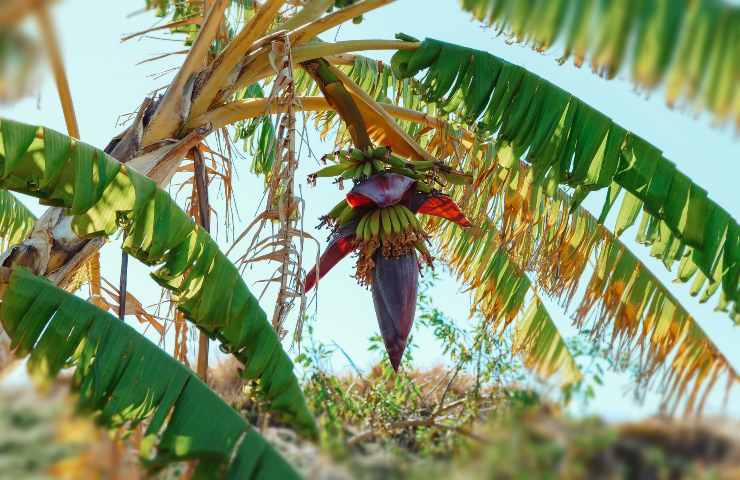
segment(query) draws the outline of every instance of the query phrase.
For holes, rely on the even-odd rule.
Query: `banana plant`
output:
[[[638,237],[669,267],[678,261],[681,281],[695,280],[692,289],[706,299],[719,292],[719,307],[738,319],[738,222],[654,147],[571,95],[523,69],[489,54],[433,40],[421,42],[404,35],[395,40],[318,41],[321,34],[393,2],[389,0],[336,1],[328,0],[247,2],[223,0],[206,1],[146,1],[170,21],[164,27],[186,34],[187,57],[162,97],[144,103],[135,122],[111,143],[113,156],[127,165],[119,166],[94,149],[45,130],[3,121],[2,187],[37,196],[52,207],[38,220],[30,237],[5,252],[2,265],[16,269],[24,267],[61,284],[103,244],[96,239],[121,227],[128,233],[125,249],[144,262],[161,265],[154,278],[176,294],[180,310],[246,364],[245,376],[258,379],[275,409],[309,431],[312,424],[276,337],[237,272],[208,235],[193,225],[163,192],[184,156],[214,131],[233,124],[284,112],[283,104],[243,94],[247,89],[267,86],[275,74],[272,39],[289,46],[294,65],[307,73],[295,76],[301,109],[320,112],[328,134],[338,118],[337,151],[325,158],[329,165],[310,179],[331,176],[353,184],[348,194],[323,220],[332,231],[330,246],[303,285],[307,291],[337,262],[353,251],[358,254],[358,279],[371,287],[392,363],[397,368],[413,315],[413,300],[419,263],[432,261],[428,239],[473,293],[476,307],[501,332],[513,324],[516,350],[525,355],[527,365],[546,376],[561,372],[566,383],[578,377],[573,359],[539,296],[544,293],[569,305],[589,261],[598,264],[576,318],[580,325],[595,307],[601,332],[612,327],[617,343],[650,356],[641,373],[648,378],[661,365],[667,373],[669,393],[700,407],[699,390],[710,391],[722,373],[732,387],[739,377],[707,336],[668,291],[616,238],[645,211]],[[635,63],[645,86],[681,80],[668,89],[702,99],[721,120],[735,114],[733,79],[736,9],[717,8],[718,2],[647,2],[643,8],[623,8],[601,2],[524,2],[465,0],[463,7],[500,25],[510,25],[518,40],[535,39],[543,48],[567,33],[576,59],[591,49],[611,75],[627,59]],[[580,204],[587,193],[608,188],[607,213],[621,190],[627,191],[613,235],[603,223],[587,216]],[[354,52],[396,51],[390,67]],[[639,37],[637,56],[622,55],[633,31]],[[29,9],[22,0],[13,2],[16,21]],[[253,134],[270,129],[242,130],[244,142]],[[564,196],[563,187],[574,188],[574,196]],[[680,38],[669,29],[681,23]],[[594,22],[579,22],[595,11]]]
[[[350,180],[355,185],[342,201],[324,217],[322,223],[332,228],[330,244],[315,267],[305,277],[304,292],[310,291],[321,277],[352,251],[357,252],[356,277],[360,285],[370,287],[380,329],[392,367],[398,371],[415,315],[419,273],[422,263],[431,266],[433,258],[426,245],[429,238],[416,216],[418,212],[438,216],[453,221],[466,228],[472,225],[450,197],[432,186],[442,178],[466,184],[472,182],[471,178],[435,160],[404,160],[394,155],[388,146],[373,147],[368,128],[371,120],[341,80],[341,75],[324,60],[303,63],[303,67],[314,79],[329,103],[334,107],[346,126],[356,147],[324,156],[324,161],[334,163],[309,176],[309,182],[315,183],[317,177],[337,177],[339,181]]]
[[[524,69],[470,49],[400,36],[396,44],[368,40],[294,46],[294,60],[304,63],[321,55],[338,68],[327,81],[338,91],[337,79],[344,85],[357,108],[351,113],[344,98],[337,102],[318,81],[322,97],[317,97],[314,83],[304,82],[302,105],[306,111],[319,111],[322,132],[330,132],[337,118],[343,119],[337,139],[346,133],[361,154],[371,156],[375,148],[389,147],[393,156],[408,162],[433,160],[472,174],[473,184],[458,186],[447,180],[447,193],[463,208],[476,227],[466,232],[453,226],[438,229],[436,223],[427,221],[426,230],[441,248],[444,256],[459,271],[469,268],[463,280],[490,300],[485,309],[486,316],[494,320],[505,307],[507,323],[517,317],[516,329],[527,319],[543,327],[551,320],[549,315],[524,315],[524,311],[543,313],[544,307],[527,310],[537,296],[525,301],[528,283],[509,281],[509,276],[527,274],[535,268],[529,260],[538,245],[564,251],[578,238],[599,239],[574,245],[578,256],[561,256],[542,263],[542,272],[549,265],[550,278],[542,273],[537,280],[547,284],[552,295],[569,297],[585,263],[609,244],[618,241],[615,237],[580,236],[587,225],[590,233],[602,228],[598,222],[584,222],[578,214],[583,197],[592,190],[609,188],[607,213],[621,189],[628,191],[614,231],[619,234],[633,224],[644,201],[634,197],[647,191],[641,181],[651,182],[658,193],[660,173],[650,168],[655,165],[673,171],[660,151],[616,125],[566,91],[555,88]],[[705,245],[694,228],[705,203],[700,188],[677,173],[674,192],[657,195],[658,203],[649,205],[640,237],[667,266],[681,261],[680,279],[696,278],[692,293],[705,286],[704,299],[720,291],[720,308],[737,317],[734,308],[734,218],[724,222],[723,209],[710,200],[706,204],[718,220],[714,234],[705,236],[719,239],[717,245]],[[709,372],[727,371],[730,386],[738,380],[735,372],[682,308],[661,307],[678,304],[674,297],[652,294],[666,291],[639,260],[639,284],[651,284],[650,295],[639,301],[629,278],[630,289],[618,291],[596,289],[593,294],[608,302],[606,327],[619,324],[619,313],[642,304],[626,325],[644,324],[649,331],[667,322],[680,332],[692,332],[684,337],[692,352],[702,347],[713,360]],[[224,98],[222,104],[203,109],[187,123],[192,127],[206,121],[218,127],[279,109],[260,99],[233,101]],[[383,172],[378,167],[352,166],[352,150],[343,150],[321,175],[344,177],[344,182]],[[268,55],[257,50],[250,59],[250,67],[237,75],[232,92],[267,78],[270,73]],[[345,21],[390,2],[366,0],[323,18],[324,26],[341,17]],[[364,51],[386,48],[398,50],[391,69],[376,60],[350,53],[363,47]],[[560,351],[561,338],[555,330],[546,347],[540,342],[535,360],[546,361],[548,352]],[[322,260],[329,266],[353,244],[338,239]],[[656,341],[647,347],[663,365],[672,342]],[[651,15],[661,19],[664,11],[650,6],[642,16],[625,16],[629,29]],[[551,157],[540,163],[526,161],[533,140],[540,141],[536,146]],[[698,372],[687,365],[701,363],[684,355],[685,362],[665,366],[668,372]],[[459,252],[478,251],[490,255],[501,249],[506,256],[477,257],[471,266]],[[298,43],[316,29],[310,23],[289,34]],[[559,185],[576,187],[575,197],[561,200]],[[711,374],[692,377],[700,386],[714,385]],[[632,329],[619,330],[633,342],[645,340]],[[515,240],[496,233],[500,227],[517,234]],[[558,217],[541,214],[543,204],[558,212]],[[524,160],[532,173],[518,173],[519,160]],[[689,30],[681,38],[699,38],[699,30]],[[687,218],[678,218],[668,211],[689,211]],[[622,274],[606,277],[617,288]],[[558,277],[565,277],[567,288],[556,287]],[[367,138],[357,136],[362,119]],[[519,192],[510,195],[499,185],[507,185]],[[651,318],[657,310],[661,315],[657,325]],[[509,268],[497,268],[507,256]],[[318,274],[326,270],[319,261]],[[623,260],[636,257],[623,253]],[[481,275],[490,263],[492,270]],[[543,241],[524,242],[535,237]]]

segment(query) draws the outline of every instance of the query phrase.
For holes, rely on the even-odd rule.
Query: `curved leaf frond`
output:
[[[666,85],[668,105],[673,105],[680,99],[693,100],[698,107],[710,110],[719,121],[734,121],[740,129],[740,111],[738,77],[740,46],[740,7],[721,0],[704,0],[690,1],[658,0],[639,2],[602,2],[595,0],[461,0],[463,8],[485,23],[496,26],[497,30],[513,40],[527,43],[539,51],[547,50],[557,42],[565,42],[561,63],[572,57],[578,67],[588,58],[594,71],[611,79],[624,67],[629,67],[632,79],[639,87],[651,89]]]
[[[474,133],[462,127],[453,127],[445,116],[445,110],[435,112],[440,116],[433,116],[435,105],[414,101],[414,110],[406,110],[384,103],[384,108],[399,119],[399,123],[434,155],[441,159],[447,159],[463,170],[477,172],[476,195],[472,196],[471,191],[459,192],[458,201],[466,202],[467,212],[475,222],[478,216],[492,213],[495,205],[505,202],[494,200],[502,194],[501,186],[505,183],[501,175],[508,175],[502,163],[511,166],[517,164],[509,148],[498,150],[485,141],[477,141]],[[696,274],[697,281],[690,292],[694,295],[700,293],[704,278],[693,263],[690,249],[678,253],[676,241],[671,242],[665,231],[657,230],[663,237],[657,237],[656,227],[651,227],[651,215],[646,212],[641,225],[640,242],[653,246],[651,254],[660,259],[670,268],[671,258],[681,261],[678,280],[685,282]],[[354,57],[350,73],[357,83],[379,99],[397,98],[398,92],[407,91],[410,82],[417,82],[412,78],[400,79],[380,62],[358,56]],[[561,193],[554,192],[552,183],[546,187],[547,195],[543,195],[540,175],[538,186],[523,186],[522,197],[536,192],[539,197],[507,203],[508,208],[515,204],[537,206],[554,195],[559,199],[557,205],[561,221],[570,221],[571,214],[589,219],[595,228],[596,222],[586,210],[580,207],[578,199],[573,200]],[[575,288],[581,272],[559,269],[556,276],[554,271],[538,279],[543,288],[552,283],[552,279],[559,278],[557,284],[570,289]],[[516,214],[535,222],[528,228],[522,228],[522,233],[534,233],[541,216],[532,217],[531,212],[520,212]],[[516,261],[524,265],[533,260],[531,249],[524,249],[516,255]],[[630,209],[623,207],[617,227],[617,231],[623,230],[625,219],[629,220],[634,214]],[[719,284],[712,283],[714,290],[707,288],[700,301],[706,302]],[[610,197],[612,203],[618,190],[611,188]],[[604,234],[613,241],[619,241],[604,229]],[[525,184],[530,185],[535,177],[530,177]],[[726,309],[726,302],[722,299],[721,308]],[[740,324],[740,318],[735,314],[735,321]],[[532,174],[523,173],[522,179]],[[559,232],[560,226],[554,229]],[[561,293],[548,291],[553,294]]]
[[[589,192],[607,187],[628,191],[617,228],[618,234],[633,224],[640,209],[644,209],[648,218],[642,237],[656,249],[671,249],[676,260],[688,254],[685,280],[700,273],[709,280],[707,290],[709,297],[722,285],[721,307],[733,309],[733,315],[740,315],[740,227],[735,219],[707,196],[707,192],[678,170],[657,148],[560,88],[520,67],[485,52],[427,39],[419,49],[395,53],[392,64],[400,77],[410,77],[423,70],[428,70],[421,85],[426,101],[436,102],[447,111],[454,112],[466,123],[477,122],[479,132],[497,133],[498,161],[505,166],[511,166],[519,157],[531,164],[535,178],[545,179],[553,186],[562,184],[574,187],[576,203],[582,201]],[[605,214],[611,208],[614,195],[610,195],[605,205]]]
[[[12,347],[18,356],[30,355],[28,366],[31,376],[43,382],[55,377],[63,368],[75,367],[73,387],[79,395],[78,406],[81,411],[96,415],[96,420],[109,427],[132,429],[144,421],[149,422],[141,444],[140,455],[143,463],[151,468],[188,459],[200,460],[196,474],[197,478],[272,479],[277,478],[296,479],[300,478],[288,463],[240,416],[189,370],[132,328],[109,314],[20,267],[12,272],[0,309],[0,321],[12,340]]]
[[[282,348],[262,309],[240,276],[237,269],[220,250],[208,233],[193,222],[164,191],[158,189],[153,181],[111,158],[102,151],[51,130],[2,119],[1,127],[3,146],[0,155],[0,186],[38,197],[45,203],[68,208],[72,217],[71,228],[80,237],[111,235],[122,225],[126,233],[123,249],[148,265],[164,264],[152,274],[154,280],[171,291],[180,311],[201,329],[222,342],[223,346],[246,365],[242,374],[245,379],[259,379],[261,391],[273,408],[305,433],[312,434],[316,431],[313,419],[307,408],[290,360]]]
[[[5,250],[10,246],[18,243],[27,237],[33,229],[36,219],[34,215],[11,193],[5,190],[0,190],[0,248]]]
[[[539,298],[535,296],[526,309],[514,332],[512,349],[523,356],[525,366],[542,377],[548,377],[556,373],[560,373],[561,385],[566,386],[576,383],[582,378],[582,374],[565,342],[550,315]]]

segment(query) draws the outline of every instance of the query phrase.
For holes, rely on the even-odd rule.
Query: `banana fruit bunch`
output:
[[[343,151],[339,151],[323,156],[323,162],[335,162],[308,176],[308,183],[315,186],[316,178],[337,177],[341,180],[355,180],[360,181],[367,178],[376,173],[387,171],[403,175],[416,180],[420,191],[430,192],[434,190],[433,185],[438,184],[444,186],[448,184],[457,185],[468,185],[472,183],[472,175],[458,172],[438,160],[424,160],[408,161],[391,154],[390,147],[370,147],[366,152],[356,148]]]
[[[379,247],[383,256],[390,259],[397,258],[410,254],[416,249],[427,264],[432,265],[433,258],[428,249],[426,244],[428,236],[414,213],[404,205],[398,204],[382,208],[376,208],[363,214],[360,218],[355,229],[355,239],[356,247],[359,252],[357,277],[361,284],[367,285],[370,283],[368,275],[372,273],[373,258]]]
[[[385,147],[371,147],[366,152],[356,148],[352,148],[348,150],[342,150],[326,155],[321,159],[325,162],[336,162],[308,176],[308,183],[314,185],[318,177],[338,177],[343,180],[359,180],[367,178],[376,173],[386,171],[389,157],[391,157],[389,148]]]
[[[321,218],[321,223],[319,227],[326,225],[335,228],[341,227],[358,218],[361,214],[359,210],[351,207],[344,198],[329,212],[329,213]]]
[[[434,189],[434,185],[445,187],[449,185],[468,185],[472,184],[472,175],[459,172],[444,164],[443,162],[435,160],[428,160],[406,161],[393,156],[388,162],[391,164],[390,171],[404,175],[417,180],[420,191],[430,192]]]

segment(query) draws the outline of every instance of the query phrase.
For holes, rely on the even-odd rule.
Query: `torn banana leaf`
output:
[[[131,327],[111,315],[20,267],[13,271],[0,308],[0,321],[11,339],[15,354],[22,357],[30,355],[28,367],[31,376],[41,382],[48,382],[63,369],[74,367],[73,388],[78,395],[78,407],[81,412],[95,415],[96,421],[107,427],[132,429],[143,422],[148,422],[139,453],[143,464],[152,469],[183,460],[199,460],[194,478],[265,479],[299,479],[299,475],[245,420],[189,370]]]
[[[560,63],[572,56],[579,67],[585,60],[590,62],[594,71],[611,79],[628,67],[633,81],[640,87],[650,89],[666,86],[667,104],[672,105],[683,99],[693,101],[695,107],[708,110],[721,122],[734,121],[740,128],[740,104],[738,100],[738,72],[740,68],[740,6],[731,2],[716,0],[679,1],[666,0],[607,2],[591,0],[461,0],[462,6],[479,20],[491,25],[510,39],[527,43],[539,51],[549,50],[554,44],[565,45]]]
[[[576,198],[581,202],[589,192],[615,185],[630,193],[631,211],[625,211],[620,229],[628,228],[633,222],[640,207],[652,217],[652,233],[661,225],[665,226],[660,245],[677,243],[680,252],[691,251],[691,263],[716,287],[721,285],[722,305],[740,315],[740,227],[731,215],[709,198],[706,191],[681,172],[654,146],[616,124],[610,119],[560,88],[520,67],[487,53],[427,38],[418,50],[397,52],[391,62],[398,77],[409,77],[426,70],[420,87],[425,99],[459,116],[468,123],[477,122],[479,130],[497,134],[497,154],[491,157],[503,165],[511,168],[512,161],[521,158],[531,165],[536,178],[545,179],[554,187],[561,183],[576,189]],[[646,241],[652,245],[659,241],[655,235],[645,235]],[[613,203],[607,203],[606,213]]]
[[[235,139],[243,142],[243,150],[252,157],[251,171],[256,174],[265,176],[265,182],[269,182],[269,178],[275,158],[276,136],[275,128],[269,115],[263,115],[258,117],[240,122],[235,127]],[[263,90],[259,84],[253,84],[239,92],[235,95],[236,99],[265,98]]]
[[[5,190],[0,190],[0,248],[5,250],[10,246],[18,243],[25,239],[31,233],[36,220],[35,216],[11,193]]]
[[[261,392],[273,410],[305,434],[315,434],[315,422],[308,410],[290,360],[284,351],[264,312],[233,265],[206,231],[194,223],[164,191],[160,190],[152,180],[121,164],[100,150],[49,129],[1,119],[2,147],[0,154],[0,186],[40,198],[43,203],[69,209],[73,231],[81,237],[111,235],[123,226],[127,236],[123,246],[125,251],[148,265],[162,265],[152,275],[155,281],[171,291],[179,310],[203,331],[222,343],[222,348],[234,354],[246,366],[242,374],[245,379],[258,379]]]

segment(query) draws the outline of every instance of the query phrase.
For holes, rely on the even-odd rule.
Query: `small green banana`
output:
[[[395,206],[388,208],[388,217],[391,223],[393,233],[398,234],[402,232],[401,225],[398,217],[397,206],[393,205]]]
[[[455,172],[448,172],[440,171],[441,176],[451,184],[456,185],[468,185],[472,184],[473,180],[472,175]]]
[[[368,221],[370,226],[370,230],[372,237],[377,237],[379,233],[380,229],[380,210],[375,210],[370,214],[370,218]]]
[[[349,208],[345,209],[340,216],[337,217],[336,220],[339,225],[344,225],[354,218],[358,214],[357,210],[348,206]]]
[[[347,208],[349,208],[349,204],[343,198],[343,200],[339,202],[336,206],[332,208],[332,210],[328,213],[328,217],[336,219],[340,217]]]
[[[380,159],[378,160],[385,159],[388,155],[390,150],[386,147],[377,147],[372,149],[371,148],[370,156],[375,159]]]
[[[327,166],[316,172],[311,175],[319,177],[332,177],[340,175],[351,166],[351,164],[342,162],[342,163]]]
[[[364,230],[363,237],[367,242],[373,238],[371,223],[372,225],[372,212],[365,215],[367,216],[367,220],[364,226]]]
[[[400,205],[399,205],[394,206],[394,211],[399,222],[399,228],[400,232],[404,232],[408,229],[410,225],[408,217],[402,210],[406,208]]]
[[[400,158],[393,155],[389,155],[388,157],[385,157],[381,159],[384,163],[386,163],[393,167],[401,169],[406,169],[407,165],[405,161]]]
[[[433,187],[427,183],[422,181],[417,181],[417,189],[419,192],[426,193],[430,193],[433,191]]]
[[[360,163],[364,162],[365,158],[365,154],[360,150],[356,148],[353,148],[350,152],[350,159],[355,163]]]
[[[390,217],[390,208],[384,208],[380,210],[380,215],[383,232],[384,236],[390,236],[393,232],[393,228],[392,221]]]
[[[363,170],[362,174],[366,177],[368,177],[372,175],[372,164],[370,161],[366,161],[363,166]]]
[[[421,225],[415,214],[410,211],[407,207],[401,205],[401,209],[408,219],[409,223],[410,226],[415,230],[422,230]]]
[[[357,170],[357,167],[352,166],[344,171],[341,175],[340,178],[345,179],[351,179],[355,177],[355,174]]]
[[[364,215],[360,220],[357,225],[355,232],[356,237],[357,237],[362,240],[365,240],[364,235],[364,230],[368,219],[368,215]]]
[[[411,161],[407,164],[417,170],[428,170],[434,167],[436,162],[436,160],[425,160],[421,161]]]

